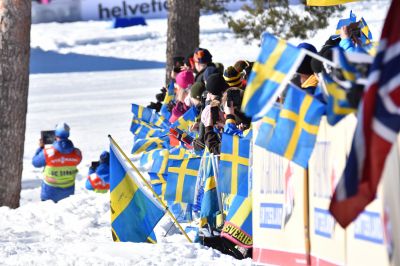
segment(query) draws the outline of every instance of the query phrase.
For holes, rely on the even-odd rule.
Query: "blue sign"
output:
[[[273,203],[261,203],[260,206],[260,227],[263,228],[281,229],[282,227],[283,204]]]
[[[317,235],[328,238],[332,238],[333,233],[334,231],[335,221],[328,210],[324,209],[316,208],[314,208],[314,233]]]
[[[384,242],[383,230],[382,221],[379,213],[367,211],[365,211],[359,215],[354,224],[354,238],[371,242],[378,244],[383,244]]]

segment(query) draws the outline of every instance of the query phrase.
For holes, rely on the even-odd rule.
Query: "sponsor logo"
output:
[[[261,203],[260,206],[260,227],[262,228],[281,229],[282,227],[283,208],[283,204],[273,203]]]
[[[359,215],[354,224],[354,238],[371,242],[378,244],[384,244],[383,228],[382,221],[379,213],[375,212],[365,211]]]
[[[329,211],[325,209],[315,208],[314,209],[314,233],[317,235],[328,238],[332,238],[333,232],[334,232],[335,222],[334,218],[331,215]]]

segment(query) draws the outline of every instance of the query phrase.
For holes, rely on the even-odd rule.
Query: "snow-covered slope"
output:
[[[148,20],[149,25],[122,29],[111,29],[109,22],[81,22],[66,24],[51,23],[32,25],[32,59],[23,174],[21,198],[21,207],[15,210],[0,206],[0,265],[215,265],[223,263],[227,265],[249,265],[251,261],[239,261],[197,244],[188,244],[182,236],[176,235],[158,239],[160,243],[156,245],[112,242],[110,228],[109,194],[96,194],[83,189],[89,163],[97,159],[101,152],[108,148],[108,134],[112,135],[125,151],[129,152],[132,138],[129,128],[131,119],[130,102],[145,105],[152,100],[163,84],[166,44],[166,20]],[[53,128],[58,121],[66,121],[71,127],[71,139],[83,152],[83,161],[80,166],[75,195],[56,204],[49,202],[39,202],[41,169],[35,169],[31,164],[31,159],[36,149],[41,130]],[[201,17],[201,46],[209,49],[215,62],[222,62],[226,67],[239,59],[255,60],[259,51],[257,43],[245,46],[241,40],[236,40],[231,32],[220,20],[216,15]],[[389,1],[371,2],[349,5],[358,16],[364,16],[377,40]],[[336,27],[336,17],[330,28],[319,32],[310,42],[319,48]],[[294,45],[301,40],[291,40]],[[157,232],[164,232],[162,227]],[[348,16],[348,10],[343,15]]]

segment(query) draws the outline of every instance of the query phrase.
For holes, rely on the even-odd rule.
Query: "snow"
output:
[[[155,245],[140,243],[114,243],[111,238],[109,200],[109,194],[98,194],[88,191],[84,187],[87,172],[91,161],[96,160],[102,151],[108,149],[109,142],[106,135],[111,134],[127,153],[131,148],[132,136],[129,130],[131,118],[130,103],[145,105],[154,100],[163,83],[166,45],[166,20],[148,20],[149,25],[120,29],[111,29],[111,22],[89,22],[36,24],[32,26],[31,37],[32,56],[24,160],[24,167],[22,180],[21,207],[14,210],[0,206],[0,265],[207,265],[251,265],[251,260],[239,261],[201,245],[188,243],[182,235],[174,234],[163,238],[168,228],[169,221],[166,216],[156,229],[159,243]],[[31,164],[31,159],[37,147],[41,130],[51,129],[60,121],[66,121],[71,126],[71,140],[82,150],[83,160],[79,167],[75,195],[55,204],[49,201],[40,202],[41,169],[35,169]],[[244,45],[242,41],[235,39],[232,33],[221,21],[217,15],[201,17],[201,46],[209,49],[215,61],[229,66],[239,59],[255,60],[259,52],[258,42],[254,42],[250,45]],[[354,3],[348,6],[359,16],[364,16],[375,38],[378,39],[389,1]],[[318,32],[310,42],[320,48],[329,34],[334,32],[337,18],[333,18],[330,28]],[[289,40],[296,45],[301,40]],[[348,16],[348,9],[343,16]]]

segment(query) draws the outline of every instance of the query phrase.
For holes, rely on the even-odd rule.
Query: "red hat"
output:
[[[176,84],[178,84],[181,88],[186,89],[191,86],[194,82],[194,77],[192,72],[190,71],[184,70],[186,71],[181,71],[176,77]]]

